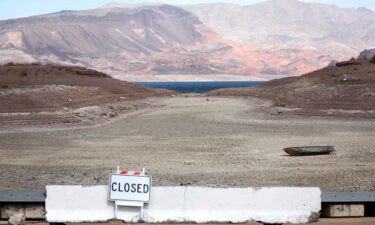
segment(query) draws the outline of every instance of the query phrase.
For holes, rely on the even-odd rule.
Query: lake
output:
[[[264,81],[223,81],[219,82],[133,82],[135,83],[144,86],[154,88],[159,88],[171,90],[184,93],[203,93],[217,89],[224,88],[231,88],[250,87],[258,85],[264,83]]]

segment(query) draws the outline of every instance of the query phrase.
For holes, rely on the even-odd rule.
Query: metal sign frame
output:
[[[115,173],[110,173],[109,177],[108,190],[108,200],[111,201],[125,201],[138,202],[149,203],[151,199],[151,192],[152,182],[152,178],[151,176],[141,175],[135,175],[137,176],[131,175],[126,175]],[[132,200],[116,199],[112,199],[110,198],[111,194],[111,190],[110,186],[112,182],[111,183],[112,177],[112,175],[120,176],[137,177],[144,177],[149,178],[149,185],[150,183],[149,192],[149,196],[148,201]]]

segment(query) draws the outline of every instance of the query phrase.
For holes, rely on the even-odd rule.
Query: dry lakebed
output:
[[[111,122],[95,126],[64,129],[45,129],[41,128],[8,130],[3,128],[0,132],[0,190],[43,190],[46,184],[76,184],[89,185],[106,184],[108,180],[108,173],[114,171],[117,165],[129,170],[141,170],[144,166],[148,175],[153,175],[153,185],[185,185],[219,187],[303,186],[318,186],[324,191],[375,191],[375,120],[349,120],[330,118],[268,118],[259,111],[259,106],[267,103],[255,98],[239,98],[192,96],[182,96],[149,98],[141,101],[153,106],[143,108],[123,115]],[[299,157],[292,157],[285,154],[284,147],[305,145],[334,145],[337,153],[330,155]]]

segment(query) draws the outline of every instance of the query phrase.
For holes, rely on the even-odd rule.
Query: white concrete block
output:
[[[314,219],[311,217],[317,217],[320,210],[321,201],[320,197],[321,191],[317,188],[262,188],[258,189],[248,188],[230,188],[226,189],[195,187],[187,187],[185,206],[187,213],[186,221],[201,222],[225,222],[242,223],[248,221],[261,221],[265,223],[305,223]]]
[[[107,201],[107,186],[91,186],[87,187],[79,186],[51,186],[47,185],[46,187],[47,195],[45,203],[47,213],[46,216],[47,221],[52,222],[80,222],[85,221],[89,222],[104,221],[108,221],[114,217],[114,210],[113,203]]]
[[[149,205],[147,205],[145,209],[144,220],[150,223],[167,222],[181,222],[185,221],[183,217],[184,211],[184,203],[185,197],[186,187],[153,187],[151,191],[151,201]]]
[[[262,188],[258,189],[248,188],[215,188],[193,187],[153,187],[151,191],[151,203],[145,207],[143,221],[147,223],[176,222],[196,222],[200,223],[213,222],[227,222],[240,223],[248,221],[261,221],[265,223],[305,223],[310,222],[319,216],[321,201],[319,188]],[[83,222],[106,221],[114,218],[114,202],[107,202],[107,186],[86,187],[78,186],[47,186],[47,196],[46,200],[47,222]],[[125,207],[120,207],[117,218],[128,222],[139,222],[139,208]]]

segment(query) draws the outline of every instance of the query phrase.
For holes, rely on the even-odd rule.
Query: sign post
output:
[[[152,180],[152,176],[145,176],[145,168],[142,172],[124,171],[120,171],[119,167],[117,167],[117,173],[111,173],[109,177],[108,194],[108,201],[115,201],[115,219],[117,216],[118,206],[125,206],[140,207],[140,218],[143,219],[143,211],[144,203],[150,203]]]

